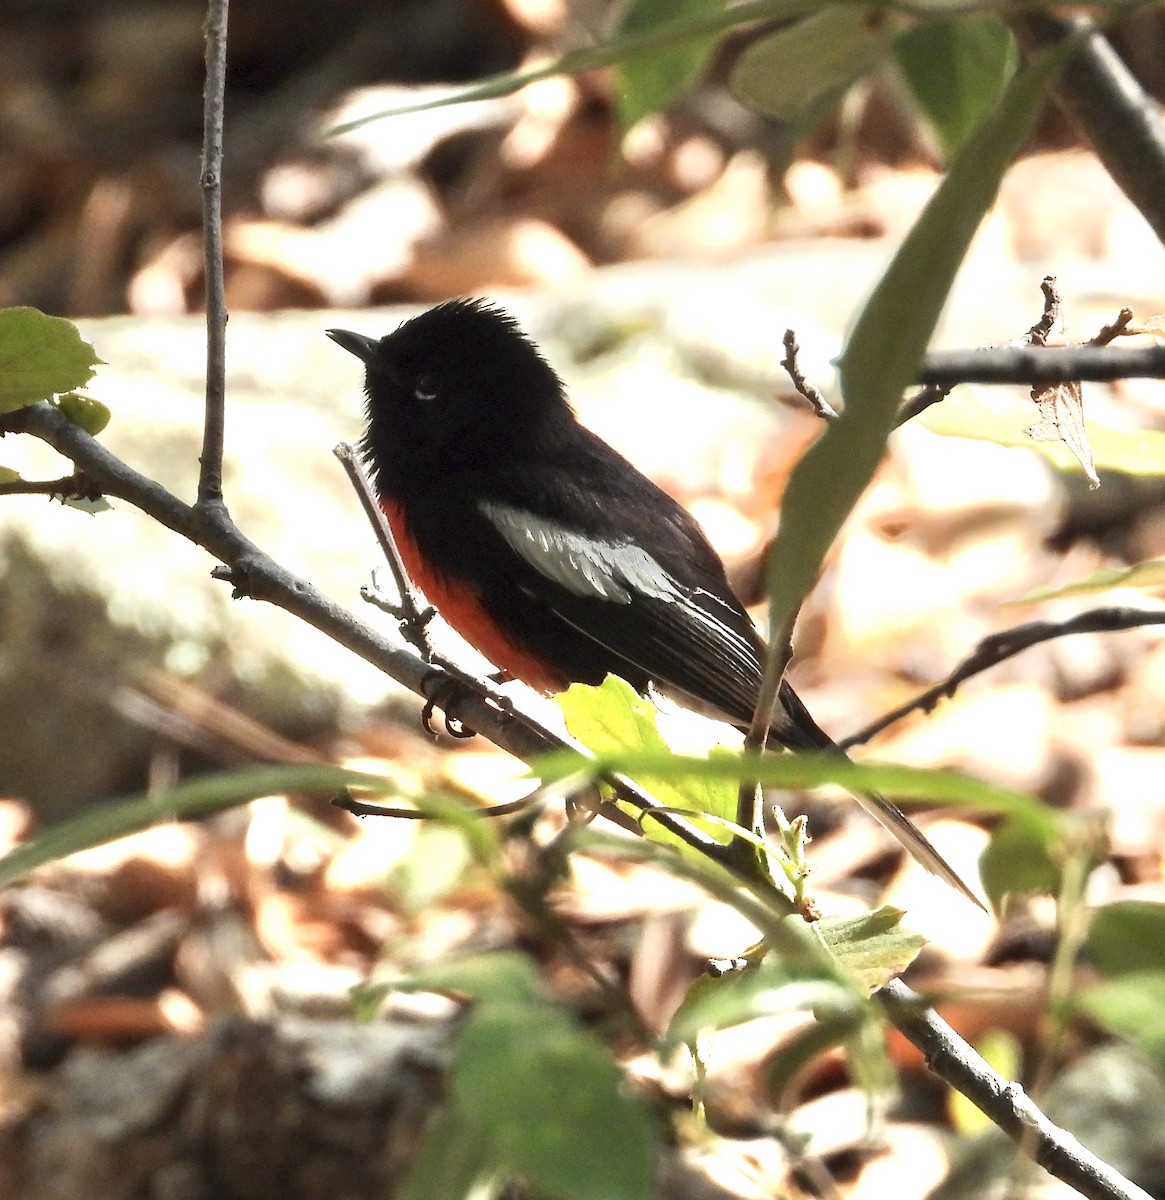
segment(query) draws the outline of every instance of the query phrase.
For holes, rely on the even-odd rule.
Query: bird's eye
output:
[[[414,384],[414,393],[417,399],[423,402],[428,402],[434,400],[437,394],[437,384],[434,377],[428,374],[417,377]]]

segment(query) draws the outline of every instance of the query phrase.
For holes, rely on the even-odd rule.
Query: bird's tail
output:
[[[917,826],[895,804],[875,793],[854,793],[854,797],[870,815],[886,828],[917,862],[965,896],[980,909],[984,908],[982,902],[942,856]],[[836,744],[817,724],[792,687],[786,682],[782,682],[780,696],[781,710],[770,729],[769,740],[792,750],[837,751]]]

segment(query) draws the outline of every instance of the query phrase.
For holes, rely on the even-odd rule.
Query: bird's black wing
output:
[[[645,680],[738,724],[750,721],[760,683],[764,647],[753,623],[731,590],[720,560],[691,516],[669,496],[637,472],[605,444],[590,436],[569,446],[571,460],[528,463],[507,478],[494,497],[476,502],[479,515],[515,560],[494,606],[513,606],[512,588],[559,621],[561,639],[585,638],[594,656],[610,659],[609,669],[641,687]],[[786,745],[821,748],[831,744],[800,703],[791,695],[773,733]]]

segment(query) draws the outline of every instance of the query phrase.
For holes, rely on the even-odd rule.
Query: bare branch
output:
[[[61,500],[77,499],[94,501],[101,498],[101,493],[83,473],[76,472],[71,475],[52,480],[29,480],[19,479],[0,483],[0,495],[42,495]]]
[[[198,493],[199,504],[222,505],[222,475],[225,429],[225,341],[227,317],[225,295],[221,201],[228,0],[209,0],[206,28],[206,78],[204,94],[204,123],[201,180],[202,191],[207,333],[207,370],[205,412]]]
[[[916,993],[897,979],[874,993],[894,1025],[924,1056],[929,1069],[970,1100],[1051,1175],[1070,1185],[1090,1200],[1150,1200],[1149,1195],[1083,1147],[1074,1136],[1052,1123],[1018,1085],[1007,1080],[997,1072]]]
[[[214,508],[188,505],[122,461],[45,401],[0,417],[0,431],[36,435],[74,463],[105,495],[125,500],[153,519],[209,552],[223,564],[211,573],[232,584],[235,596],[270,602],[311,625],[426,700],[438,668],[423,661],[410,647],[392,642],[360,621],[310,583],[288,571],[243,535],[226,515]],[[467,684],[458,694],[458,717],[505,750],[524,760],[553,750],[570,749],[590,757],[583,745],[548,729],[529,714],[497,706],[491,690],[483,694],[474,687],[472,677],[464,675],[458,681]],[[650,811],[654,820],[689,845],[717,861],[731,866],[725,846],[660,806],[657,801],[626,777],[612,775],[609,780],[623,799],[643,813]]]
[[[945,678],[910,701],[891,711],[839,743],[844,750],[867,742],[914,711],[931,712],[941,699],[952,697],[962,683],[1039,643],[1068,635],[1089,632],[1113,632],[1149,625],[1165,624],[1165,613],[1122,607],[1104,607],[1091,610],[1060,622],[1034,621],[985,637],[972,653]]]
[[[1109,382],[1129,378],[1165,378],[1165,345],[1118,349],[1088,344],[1066,347],[1006,346],[965,350],[931,352],[925,356],[917,376],[918,382],[949,387],[962,383],[1037,385],[1082,381]]]

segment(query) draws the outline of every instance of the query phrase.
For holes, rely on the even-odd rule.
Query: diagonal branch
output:
[[[1074,1136],[1051,1122],[1019,1085],[1001,1076],[916,993],[897,979],[874,993],[893,1024],[924,1055],[928,1068],[979,1107],[1005,1133],[1050,1174],[1073,1187],[1090,1200],[1151,1200],[1148,1194],[1083,1147]]]
[[[266,601],[294,615],[375,666],[419,696],[427,699],[435,677],[444,679],[446,675],[402,644],[396,644],[360,621],[310,583],[287,570],[248,539],[219,506],[188,505],[111,453],[106,447],[71,422],[56,407],[41,401],[0,418],[0,432],[26,433],[40,438],[70,460],[102,494],[123,499],[166,527],[209,552],[224,565],[213,573],[232,584],[235,596]],[[555,750],[569,749],[593,757],[579,742],[551,731],[526,712],[501,710],[487,694],[467,686],[458,692],[458,717],[503,749],[524,760]],[[610,777],[621,798],[642,812],[652,811],[652,818],[687,844],[718,861],[727,860],[726,848],[665,808],[630,780],[618,775]]]
[[[1165,613],[1117,606],[1094,609],[1059,622],[1033,621],[988,636],[980,641],[975,650],[946,677],[908,702],[896,708],[840,742],[840,748],[847,749],[865,743],[912,712],[933,710],[940,700],[951,697],[962,683],[1039,643],[1068,635],[1089,632],[1114,632],[1138,627],[1165,623]]]

